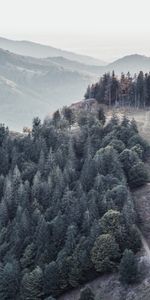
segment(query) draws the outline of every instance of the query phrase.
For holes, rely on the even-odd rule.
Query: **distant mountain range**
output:
[[[115,70],[116,74],[120,75],[122,71],[126,73],[129,71],[133,74],[141,70],[148,73],[150,70],[150,58],[142,55],[130,55],[117,60],[110,64],[101,66],[84,63],[78,60],[78,57],[82,57],[72,53],[72,59],[69,59],[62,55],[62,54],[66,55],[67,51],[58,50],[58,54],[51,58],[49,50],[49,56],[44,58],[34,57],[30,57],[26,47],[23,47],[23,44],[34,45],[31,49],[32,55],[36,56],[40,55],[40,50],[41,45],[29,42],[14,42],[16,48],[12,50],[13,41],[6,40],[2,38],[0,41],[0,47],[2,47],[2,42],[7,41],[4,46],[8,50],[0,49],[0,123],[5,123],[13,130],[22,130],[23,126],[31,126],[31,123],[34,116],[38,116],[43,119],[48,114],[53,112],[58,108],[72,103],[82,99],[88,85],[98,80],[99,77],[106,72]],[[20,51],[24,52],[24,56],[13,53],[9,51],[19,52]],[[47,46],[43,46],[41,49],[47,49]],[[41,50],[41,56],[45,54]],[[35,50],[37,45],[38,51]]]
[[[49,59],[40,59],[17,55],[4,50],[0,49],[0,123],[4,122],[6,124],[13,130],[21,130],[25,126],[31,126],[32,118],[37,115],[41,118],[45,118],[46,114],[51,113],[58,108],[71,103],[79,99],[83,98],[83,95],[88,84],[93,81],[94,75],[83,72],[78,72],[69,68],[65,68]]]
[[[116,73],[119,74],[122,72],[127,73],[128,71],[133,74],[138,72],[142,70],[144,72],[150,72],[150,57],[149,57],[142,55],[136,54],[132,54],[134,55],[129,55],[117,60],[114,62],[106,66],[107,67],[103,69],[107,71],[110,71],[115,70]]]
[[[30,56],[38,58],[55,57],[56,57],[60,56],[70,60],[74,60],[85,64],[92,65],[105,65],[106,63],[101,60],[89,56],[77,54],[67,51],[59,49],[46,45],[44,45],[37,43],[29,41],[16,41],[0,37],[0,48],[7,50],[14,53],[26,56]]]

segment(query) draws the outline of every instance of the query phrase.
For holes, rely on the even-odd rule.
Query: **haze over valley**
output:
[[[149,0],[138,1],[102,0],[1,0],[0,19],[0,300],[150,300],[150,295],[150,41]]]
[[[32,118],[37,115],[43,119],[46,115],[51,114],[57,109],[65,105],[69,105],[73,102],[79,101],[83,99],[87,86],[93,82],[98,80],[105,72],[111,72],[115,70],[116,75],[120,76],[121,72],[127,73],[130,69],[131,74],[137,73],[141,70],[148,73],[150,69],[150,58],[145,56],[134,54],[115,61],[115,62],[109,64],[105,64],[101,61],[90,57],[77,54],[34,43],[22,41],[18,42],[2,38],[0,38],[0,62],[1,66],[0,71],[0,103],[1,107],[0,114],[1,122],[7,123],[8,126],[13,130],[21,130],[25,126],[31,126]]]

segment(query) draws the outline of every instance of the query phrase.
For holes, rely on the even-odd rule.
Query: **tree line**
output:
[[[0,128],[0,299],[23,300],[54,299],[64,292],[98,276],[118,269],[120,261],[126,249],[132,251],[133,255],[140,249],[141,244],[139,235],[135,225],[136,217],[130,189],[144,184],[147,180],[147,173],[143,161],[147,159],[149,152],[149,145],[140,136],[137,129],[136,123],[125,118],[121,121],[115,116],[105,125],[105,116],[101,108],[96,114],[80,110],[76,115],[68,108],[64,108],[62,112],[58,111],[54,113],[53,117],[41,123],[39,118],[34,119],[31,133],[18,136],[12,136],[8,129],[2,124]],[[76,122],[76,127],[71,128]]]
[[[106,73],[100,78],[99,82],[95,83],[90,86],[89,85],[85,94],[85,99],[95,98],[99,103],[103,103],[110,106],[113,105],[126,106],[126,105],[135,107],[136,108],[145,108],[146,106],[150,106],[150,73],[145,74],[141,71],[133,76],[131,76],[129,72],[125,75],[123,72],[120,77],[116,76],[113,70],[112,74]]]

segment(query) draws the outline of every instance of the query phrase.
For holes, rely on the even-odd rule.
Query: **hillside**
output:
[[[136,226],[136,220],[131,189],[144,185],[147,181],[147,173],[143,161],[147,156],[149,147],[139,135],[135,123],[125,118],[121,121],[114,116],[105,125],[105,116],[101,108],[98,113],[91,113],[84,110],[74,113],[69,108],[65,108],[61,112],[57,111],[51,118],[42,124],[38,118],[34,119],[32,131],[29,135],[12,137],[7,128],[0,126],[0,255],[1,262],[0,269],[0,299],[46,300],[50,295],[57,298],[65,292],[78,287],[103,275],[115,273],[118,268],[127,247],[129,249],[135,262],[135,255],[141,247],[140,236]],[[135,282],[137,273],[130,278]],[[76,130],[71,130],[74,126]]]
[[[150,71],[150,57],[149,57],[142,55],[136,54],[132,54],[134,55],[129,55],[115,61],[107,65],[106,68],[103,68],[107,71],[111,71],[110,72],[114,70],[116,74],[120,74],[123,72],[125,73],[130,72],[133,76],[135,72],[136,73],[137,73],[142,70],[144,73]]]
[[[88,65],[87,66],[88,71],[91,68],[93,74],[93,70],[100,75],[106,71],[111,71],[115,70],[116,74],[121,74],[121,72],[127,73],[129,70],[133,74],[143,70],[143,72],[149,72],[150,68],[150,58],[144,55],[134,54],[126,56],[116,60],[113,62],[108,64],[104,61],[87,56],[74,53],[60,49],[55,48],[50,46],[37,43],[29,41],[17,41],[4,38],[0,36],[0,48],[4,49],[17,54],[39,58],[45,58],[49,57],[54,59],[57,62],[64,65],[64,64],[70,67],[72,63],[74,68],[76,63],[82,70],[86,68],[84,65]],[[70,63],[66,60],[72,61]]]
[[[94,280],[89,282],[81,287],[67,293],[58,298],[61,300],[78,300],[80,296],[81,290],[87,286],[91,288],[95,296],[95,300],[133,300],[149,300],[150,290],[149,284],[150,282],[150,226],[149,228],[150,220],[150,182],[143,186],[133,190],[132,193],[134,199],[134,203],[138,219],[139,226],[142,232],[141,236],[143,247],[142,245],[142,250],[138,255],[138,261],[141,279],[138,284],[130,285],[125,287],[120,283],[118,274],[116,273],[112,275],[102,276]],[[140,134],[150,142],[150,111],[122,108],[114,110],[120,121],[125,114],[130,120],[135,119],[137,123]],[[106,111],[107,119],[109,121],[113,113],[113,111],[105,107]],[[150,172],[150,163],[148,159],[147,166],[148,172]],[[150,173],[149,178],[150,180]]]
[[[71,68],[71,67],[81,71],[86,71],[90,73],[96,74],[100,76],[106,72],[110,72],[115,71],[116,74],[120,76],[123,71],[126,75],[129,71],[132,76],[136,73],[142,71],[145,73],[149,73],[150,71],[150,57],[145,56],[143,55],[133,54],[121,58],[111,63],[104,66],[103,65],[99,66],[89,65],[82,64],[75,61],[67,60],[63,57],[57,57],[51,58],[51,60],[57,62],[63,66],[66,67],[64,66]]]
[[[47,58],[49,61],[54,62],[60,65],[65,68],[72,70],[75,70],[82,73],[87,73],[91,75],[99,76],[102,72],[104,67],[102,66],[89,65],[81,63],[77,61],[72,61],[74,60],[67,59],[61,56],[62,57],[51,57]]]
[[[78,62],[90,65],[100,65],[100,66],[105,64],[104,62],[98,59],[93,58],[89,56],[83,55],[78,54],[63,50],[59,49],[46,45],[44,45],[37,43],[29,41],[16,41],[0,37],[0,48],[7,50],[14,53],[26,56],[30,56],[38,58],[54,57],[58,57],[61,56],[67,59],[72,60],[78,61]]]
[[[63,105],[68,105],[83,98],[87,86],[93,82],[97,81],[98,77],[108,71],[115,69],[118,74],[121,70],[128,71],[129,65],[134,74],[137,68],[149,71],[149,58],[137,55],[129,56],[121,59],[107,66],[100,66],[88,65],[74,60],[68,59],[62,56],[43,58],[38,58],[19,55],[0,49],[0,62],[1,66],[0,71],[0,103],[1,107],[0,116],[1,122],[7,123],[12,130],[21,130],[25,126],[31,126],[31,121],[36,114],[43,119],[48,114],[50,114]]]
[[[98,82],[95,83],[88,87],[85,94],[85,99],[95,98],[99,104],[104,104],[108,106],[121,107],[133,107],[136,109],[142,108],[145,109],[150,107],[150,73],[145,73],[141,71],[132,75],[128,72],[127,74],[123,73],[118,77],[114,71],[111,73],[106,73],[101,76]]]
[[[77,99],[81,99],[88,84],[95,75],[83,72],[78,72],[77,70],[66,68],[48,59],[39,59],[17,55],[0,49],[0,104],[1,108],[0,113],[0,120],[4,123],[6,122],[12,130],[22,130],[23,126],[31,126],[32,119],[36,115],[43,119],[48,114],[53,112],[59,107],[72,103]]]

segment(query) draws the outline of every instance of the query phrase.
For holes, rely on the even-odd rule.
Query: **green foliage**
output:
[[[59,277],[57,264],[54,261],[50,263],[51,264],[46,265],[44,272],[44,290],[46,295],[52,294],[53,295],[57,295],[59,288]]]
[[[39,268],[41,267],[36,267],[33,271],[29,273],[25,273],[22,280],[22,289],[23,299],[28,300],[34,300],[41,299],[43,296],[43,274],[41,269]]]
[[[127,249],[126,249],[123,254],[123,256],[120,263],[120,266],[119,270],[120,274],[120,278],[121,282],[125,284],[125,283],[129,284],[130,283],[135,283],[137,281],[138,277],[138,272],[137,261],[132,251]]]
[[[36,249],[34,243],[28,245],[27,246],[24,252],[23,256],[20,261],[23,269],[30,268],[28,267],[32,266],[35,258],[35,253]]]
[[[129,176],[129,182],[131,187],[136,187],[140,186],[144,184],[148,181],[148,176],[147,171],[144,164],[141,162],[140,162],[136,164],[131,168],[130,167]]]
[[[71,108],[68,107],[64,107],[62,112],[65,119],[68,121],[69,125],[72,125],[75,121],[75,116]]]
[[[54,111],[53,117],[53,121],[56,127],[57,126],[58,126],[61,119],[61,116],[59,111],[58,109],[55,113]]]
[[[106,119],[103,108],[101,107],[98,111],[98,118],[102,125],[104,125],[106,120]]]
[[[88,113],[84,110],[82,110],[78,112],[78,116],[77,121],[80,127],[87,125],[88,119]]]
[[[97,83],[93,84],[87,88],[85,95],[85,99],[95,98],[98,102],[103,104],[110,105],[124,106],[128,105],[132,106],[136,108],[142,107],[143,108],[150,105],[150,74],[145,74],[145,76],[141,70],[136,76],[133,76],[133,78],[129,72],[125,75],[126,74],[122,73],[119,79],[113,70],[112,74],[106,73],[101,77]],[[123,124],[127,125],[126,124],[126,120],[123,120]],[[135,125],[134,128],[135,130]]]
[[[130,186],[133,187],[137,187],[142,185],[146,183],[148,179],[148,175],[147,171],[143,162],[141,162],[140,157],[138,151],[134,151],[136,150],[132,148],[131,150],[127,149],[124,150],[120,155],[120,159],[122,163],[123,167],[127,177],[127,180]]]
[[[6,300],[9,299],[15,300],[19,289],[19,283],[20,285],[19,279],[20,281],[19,274],[19,269],[15,261],[12,263],[8,263],[4,266],[1,266],[0,269],[0,299]]]
[[[120,185],[122,184],[118,185],[112,188],[112,189],[107,191],[106,196],[107,206],[113,209],[117,209],[121,211],[128,198],[128,194],[129,194],[127,189],[125,185]]]
[[[105,176],[108,174],[112,174],[115,177],[122,178],[123,180],[123,174],[122,170],[121,165],[118,158],[117,153],[114,149],[113,147],[108,146],[104,148],[102,148],[96,152],[96,154],[94,158],[96,164],[97,170],[99,173]]]
[[[140,148],[142,152],[142,158],[144,159],[148,158],[150,151],[150,147],[147,141],[142,138],[139,134],[137,134],[133,136],[129,139],[128,144],[128,145],[130,148],[133,147],[137,146],[140,147]]]
[[[143,163],[143,153],[147,153],[147,147],[138,134],[136,124],[125,118],[121,123],[115,114],[105,126],[105,117],[101,108],[99,112],[79,111],[76,116],[70,108],[66,108],[62,111],[57,111],[52,118],[48,119],[42,124],[38,118],[34,118],[32,133],[27,134],[13,138],[5,127],[0,128],[0,243],[0,299],[14,299],[30,300],[56,297],[73,287],[78,287],[82,284],[93,279],[98,273],[105,273],[117,268],[123,251],[127,248],[137,252],[141,246],[139,236],[135,226],[135,215],[133,202],[128,186],[138,186],[146,182],[146,174]],[[113,77],[113,96],[116,82]]]
[[[36,139],[40,136],[39,135],[41,127],[41,121],[37,116],[36,119],[35,117],[33,121],[32,134],[35,139]]]
[[[120,140],[116,139],[112,139],[110,143],[108,144],[111,146],[117,151],[119,152],[117,153],[121,153],[125,148],[125,144]]]
[[[91,258],[95,268],[97,272],[98,272],[102,273],[111,271],[112,269],[115,265],[115,261],[116,261],[119,259],[120,255],[119,251],[119,247],[115,240],[113,236],[109,234],[103,234],[98,237],[95,242],[91,252]]]
[[[121,226],[120,222],[121,216],[120,217],[120,212],[112,210],[108,210],[103,216],[100,220],[100,222],[101,228],[103,233],[109,233],[113,235],[114,235],[117,230],[119,230],[120,226]]]

